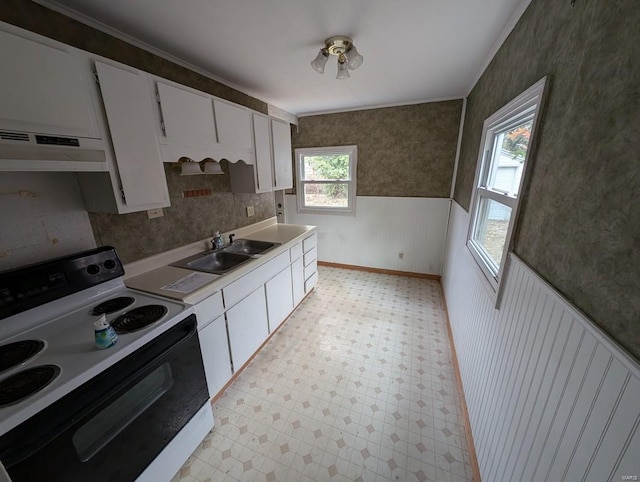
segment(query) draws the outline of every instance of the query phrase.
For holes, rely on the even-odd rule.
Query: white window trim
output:
[[[349,145],[347,146],[338,146],[295,149],[296,169],[296,185],[297,211],[300,213],[325,214],[348,215],[355,215],[356,211],[356,190],[357,160],[357,145]],[[303,157],[310,154],[322,155],[343,154],[347,154],[350,156],[349,173],[350,180],[339,181],[349,184],[348,208],[328,207],[318,207],[304,206],[304,183],[322,183],[322,181],[304,181],[301,179],[303,170]],[[334,183],[337,181],[328,181],[325,183]]]
[[[544,77],[484,121],[474,182],[474,187],[470,207],[470,217],[466,244],[470,253],[475,260],[491,293],[495,296],[495,307],[499,308],[505,280],[508,272],[509,253],[513,250],[513,235],[524,191],[523,187],[527,185],[533,157],[535,156],[535,140],[538,129],[546,91],[548,86],[547,77]],[[491,151],[494,146],[486,144],[492,143],[495,134],[511,124],[515,124],[530,112],[534,107],[532,130],[524,162],[523,171],[516,197],[502,194],[480,186],[481,182],[480,176],[483,174],[486,163],[491,161]],[[481,197],[495,200],[511,208],[511,215],[499,270],[495,275],[490,266],[494,263],[486,257],[483,250],[478,249],[477,244],[473,238],[474,228],[478,214]]]

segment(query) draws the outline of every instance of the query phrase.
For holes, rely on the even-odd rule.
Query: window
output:
[[[298,211],[312,213],[355,214],[357,150],[357,146],[342,146],[338,147],[295,149],[297,168],[297,187]]]
[[[475,179],[467,246],[494,290],[498,295],[503,276],[508,253],[511,248],[513,229],[517,215],[520,197],[530,155],[535,128],[547,79],[543,78],[511,102],[485,120],[483,128],[478,165]]]

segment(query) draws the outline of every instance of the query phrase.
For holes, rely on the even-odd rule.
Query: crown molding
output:
[[[341,109],[337,109],[322,111],[314,111],[298,114],[297,118],[321,115],[344,113],[349,112],[360,111],[385,108],[407,106],[429,103],[442,102],[456,100],[462,100],[465,96],[461,95],[457,96],[436,98],[431,98],[412,101],[392,103],[372,105],[362,106],[357,106]]]

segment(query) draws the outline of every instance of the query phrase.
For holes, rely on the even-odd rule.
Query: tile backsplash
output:
[[[180,176],[177,164],[165,164],[165,170],[171,202],[171,206],[164,209],[162,217],[148,219],[147,212],[142,212],[120,215],[96,213],[89,213],[89,217],[97,244],[114,246],[123,262],[127,263],[193,242],[213,235],[217,230],[224,232],[258,222],[275,215],[275,209],[273,193],[257,194],[237,194],[230,192],[230,185],[227,161],[221,161],[225,175]],[[184,196],[184,192],[209,191],[211,195],[199,196]],[[248,217],[246,211],[247,206],[254,206],[255,216]]]

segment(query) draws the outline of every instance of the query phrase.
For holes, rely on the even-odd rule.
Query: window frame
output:
[[[296,170],[296,184],[297,212],[301,213],[322,214],[355,215],[356,210],[357,166],[357,145],[349,145],[345,146],[318,147],[308,148],[299,148],[295,149]],[[314,155],[321,156],[345,154],[349,156],[349,180],[310,180],[302,179],[304,171],[303,161],[304,157]],[[348,184],[348,196],[347,207],[311,206],[305,206],[304,186],[307,184]]]
[[[469,251],[475,261],[495,298],[495,306],[499,309],[504,283],[508,270],[509,253],[513,251],[513,240],[514,228],[517,222],[521,202],[535,153],[536,139],[548,84],[548,77],[544,77],[489,117],[484,121],[473,187],[473,192],[469,211],[470,215],[466,244]],[[495,140],[502,133],[530,119],[532,123],[531,134],[524,159],[520,181],[515,195],[488,186],[496,148]],[[497,267],[482,245],[474,239],[480,214],[483,199],[492,200],[511,209],[511,213],[499,267]]]

